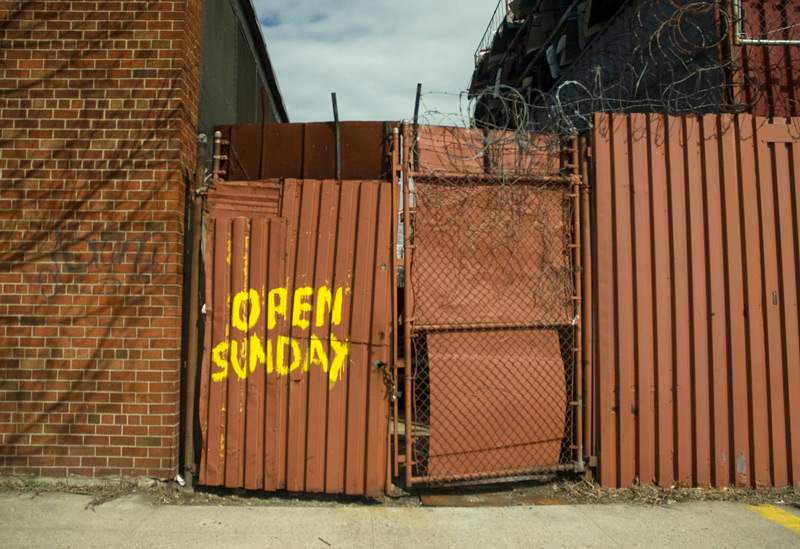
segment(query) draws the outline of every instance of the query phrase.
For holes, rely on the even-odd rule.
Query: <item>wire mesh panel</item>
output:
[[[415,317],[418,325],[457,327],[479,327],[548,325],[567,323],[570,317],[570,268],[566,245],[569,209],[566,185],[550,188],[520,179],[505,181],[501,178],[489,183],[475,183],[468,180],[456,183],[441,178],[416,182],[416,211],[414,240],[417,250],[414,259],[414,273],[421,285],[415,287]]]
[[[574,389],[574,293],[571,254],[572,204],[570,178],[551,173],[558,170],[558,151],[537,150],[539,158],[534,162],[524,154],[514,137],[506,142],[494,135],[491,144],[465,132],[465,138],[442,149],[455,136],[426,142],[442,154],[426,151],[424,138],[420,147],[421,171],[414,174],[413,256],[410,267],[410,289],[413,295],[413,309],[406,316],[413,319],[412,356],[413,379],[412,416],[408,422],[415,478],[427,483],[527,475],[564,468],[571,460],[574,413],[571,396]],[[477,169],[493,149],[495,154],[487,170]],[[534,165],[549,172],[527,173]],[[480,154],[468,155],[473,146]]]
[[[734,16],[738,17],[739,29],[739,38],[744,41],[762,45],[795,46],[800,45],[800,7],[792,0],[734,0]]]
[[[740,44],[744,91],[743,99],[751,108],[747,110],[755,115],[786,117],[800,115],[800,88],[797,84],[797,68],[800,64],[800,5],[791,0],[736,0],[734,7],[739,9],[734,15],[737,25],[736,43]]]
[[[521,329],[428,333],[418,340],[424,346],[428,357],[427,371],[419,371],[421,379],[428,378],[428,437],[419,437],[418,460],[423,476],[439,480],[453,480],[497,476],[510,476],[551,470],[561,463],[562,449],[566,460],[570,457],[565,439],[568,414],[567,395],[572,383],[571,373],[564,368],[571,361],[562,359],[559,330],[527,330]],[[418,424],[423,424],[425,405],[423,393],[418,393]]]

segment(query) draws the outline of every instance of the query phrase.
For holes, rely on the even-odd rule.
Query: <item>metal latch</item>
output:
[[[373,366],[380,371],[384,382],[387,388],[387,392],[390,396],[392,402],[396,402],[398,400],[402,393],[397,392],[397,386],[388,364],[376,359],[373,364]]]

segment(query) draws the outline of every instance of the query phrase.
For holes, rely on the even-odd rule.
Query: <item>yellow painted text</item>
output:
[[[233,376],[243,380],[260,368],[264,368],[267,374],[288,375],[299,368],[306,373],[313,367],[321,369],[328,376],[330,389],[340,379],[350,353],[350,339],[341,340],[331,333],[323,337],[313,334],[301,338],[282,335],[270,338],[270,331],[274,330],[280,321],[304,330],[310,330],[312,319],[315,327],[336,326],[341,324],[343,303],[344,290],[341,286],[333,291],[324,285],[315,292],[312,287],[307,286],[295,289],[290,302],[288,288],[276,288],[269,291],[263,303],[261,295],[254,289],[237,293],[232,300],[230,325],[241,335],[233,334],[226,328],[226,340],[216,344],[212,351],[211,361],[217,368],[212,373],[212,380],[218,382]],[[266,310],[266,326],[259,326],[262,308]],[[266,327],[266,340],[262,341],[258,334],[263,332]]]

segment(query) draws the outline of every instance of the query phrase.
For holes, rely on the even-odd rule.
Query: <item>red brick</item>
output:
[[[184,177],[193,172],[192,158],[199,92],[196,71],[184,73],[182,67],[197,67],[200,30],[199,4],[182,1],[156,3],[154,9],[138,10],[125,3],[61,2],[22,4],[6,24],[1,51],[7,62],[0,70],[0,116],[9,121],[1,138],[11,140],[0,148],[0,179],[15,184],[0,195],[0,212],[15,212],[16,233],[3,233],[0,256],[0,317],[30,317],[29,325],[0,322],[0,359],[6,381],[13,381],[0,401],[0,434],[3,438],[0,472],[53,475],[174,474],[177,467],[177,411],[179,402],[181,289]],[[163,259],[164,273],[158,280],[137,274],[132,251],[111,268],[108,251],[93,262],[87,242],[109,231],[121,233],[123,240],[147,238],[153,231],[166,232],[171,246]],[[166,447],[152,449],[156,455],[130,445],[156,435]],[[185,110],[175,124],[164,124],[159,113],[180,108]],[[36,254],[23,251],[25,242],[38,242]],[[22,28],[35,20],[41,22],[35,30]],[[17,425],[25,425],[25,434],[17,435]],[[8,390],[23,400],[8,400]],[[57,219],[68,220],[56,228]]]

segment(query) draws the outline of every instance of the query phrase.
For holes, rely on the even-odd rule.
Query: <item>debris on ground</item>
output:
[[[756,489],[731,487],[713,488],[696,488],[676,485],[668,487],[635,484],[627,488],[614,489],[602,487],[584,478],[568,482],[561,482],[554,485],[553,490],[574,503],[629,503],[658,506],[669,505],[677,503],[700,501],[726,501],[751,504],[775,503],[782,500],[788,503],[800,503],[800,492],[790,487],[781,489],[771,488]]]
[[[477,486],[422,488],[410,492],[394,485],[392,495],[373,498],[354,496],[277,492],[249,491],[238,489],[200,487],[181,487],[177,481],[166,482],[148,478],[103,480],[85,479],[26,479],[3,477],[0,481],[0,492],[17,491],[35,496],[45,492],[58,492],[88,495],[93,498],[87,505],[88,510],[125,495],[143,493],[151,496],[154,503],[164,505],[287,506],[295,507],[354,506],[368,506],[415,507],[423,505],[442,506],[499,506],[522,505],[599,504],[628,504],[663,506],[686,502],[709,501],[725,501],[752,504],[776,504],[800,507],[800,490],[790,488],[768,488],[756,489],[729,487],[717,488],[694,488],[682,486],[662,487],[636,484],[627,488],[605,488],[583,477],[553,477],[544,480]]]

